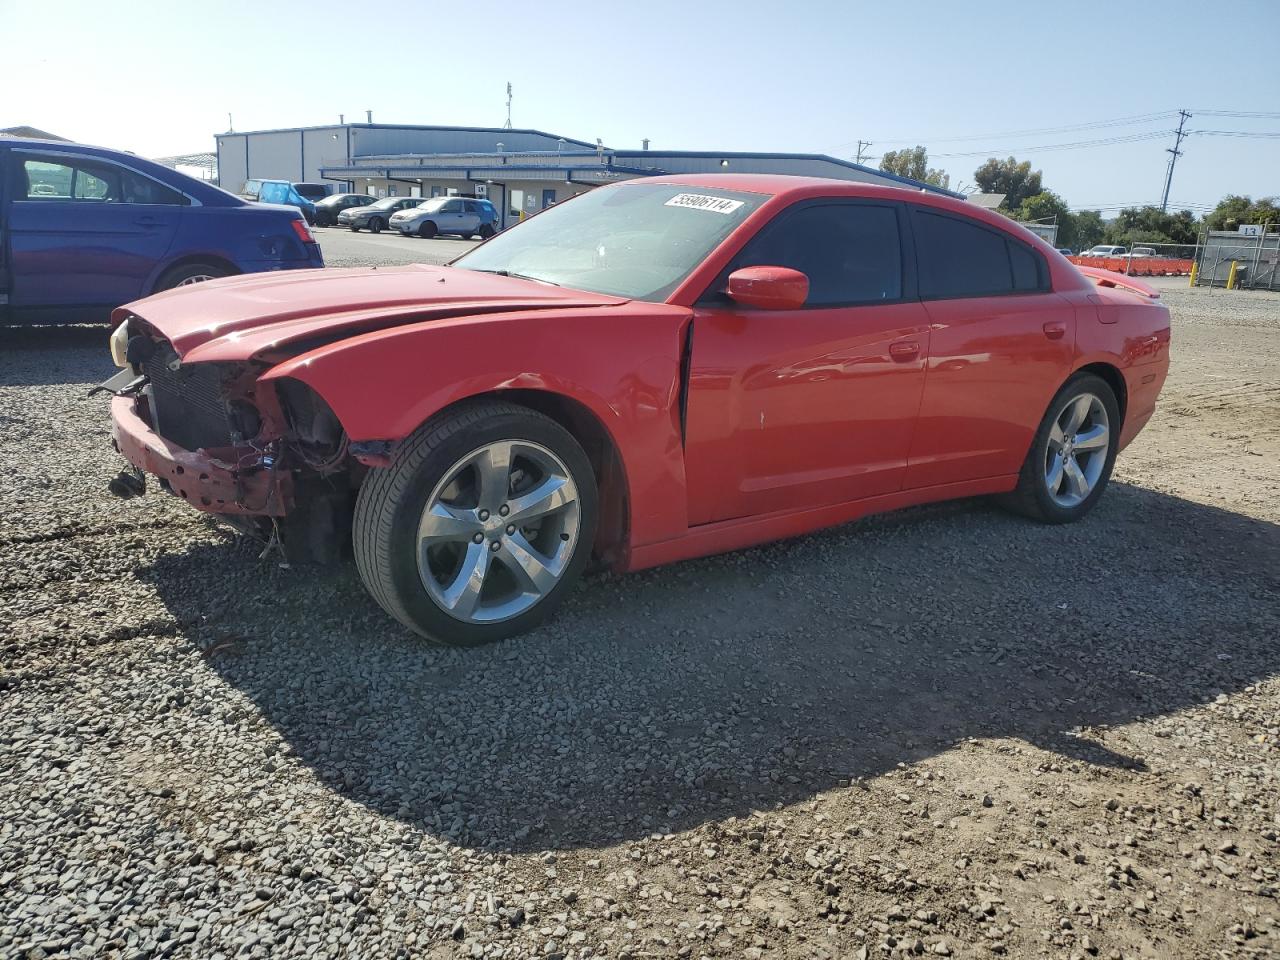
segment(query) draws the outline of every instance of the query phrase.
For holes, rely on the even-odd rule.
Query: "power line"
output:
[[[1073,132],[1117,126],[1132,125],[1177,117],[1177,111],[1170,110],[1165,112],[1130,116],[1061,126],[1035,128],[946,138],[883,138],[878,142],[891,143],[944,143],[991,139],[1008,136],[1036,135]],[[848,146],[848,142],[836,146]]]
[[[979,150],[933,154],[934,158],[954,158],[976,156],[991,156],[999,154],[1011,154],[1063,150],[1082,149],[1126,143],[1139,142],[1167,137],[1171,131],[1162,130],[1143,133],[1063,143],[1032,146],[1021,146],[1013,148],[987,148]]]

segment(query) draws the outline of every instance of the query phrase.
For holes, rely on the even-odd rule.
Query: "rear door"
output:
[[[184,208],[190,201],[178,191],[113,161],[61,151],[13,149],[10,163],[9,250],[12,285],[10,300],[14,313],[35,314],[56,310],[70,311],[64,319],[73,319],[81,310],[95,314],[147,294],[145,285],[171,245]]]
[[[463,202],[464,210],[461,219],[460,227],[463,233],[474,233],[478,232],[481,222],[480,205],[478,201],[474,200],[466,200]]]
[[[1021,240],[970,218],[913,205],[911,219],[918,261],[920,295],[931,321],[930,351],[918,423],[908,463],[905,487],[914,488],[1011,475],[1018,472],[1049,401],[1070,372],[1075,344],[1075,308],[1050,288],[1048,267],[1038,250]]]

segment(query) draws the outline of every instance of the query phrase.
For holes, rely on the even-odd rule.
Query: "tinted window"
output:
[[[798,270],[809,278],[810,290],[806,305],[813,306],[894,300],[902,296],[902,260],[897,217],[894,207],[857,204],[836,204],[806,207],[784,215],[763,229],[738,258],[734,266],[783,266]]]
[[[1014,288],[1019,291],[1033,291],[1041,288],[1040,267],[1040,257],[1029,249],[1014,241],[1009,241],[1008,246],[1013,276]]]
[[[22,169],[25,175],[25,183],[20,184],[20,194],[29,199],[70,199],[107,203],[159,204],[186,205],[189,201],[180,193],[134,172],[111,164],[82,159],[63,162],[29,159],[23,161]]]
[[[440,212],[447,214],[454,214],[462,212],[462,202],[458,200],[450,200],[443,205]]]
[[[920,294],[925,298],[959,297],[986,294],[1010,293],[1014,290],[1008,248],[1005,238],[998,232],[958,218],[914,210],[913,223],[918,258]]]

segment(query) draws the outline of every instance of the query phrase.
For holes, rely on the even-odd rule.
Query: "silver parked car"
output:
[[[429,199],[414,208],[398,212],[391,217],[389,226],[406,236],[415,235],[426,238],[442,235],[456,235],[468,240],[477,235],[486,240],[497,231],[497,210],[488,200],[458,197],[442,197]]]
[[[388,197],[366,206],[352,207],[342,210],[337,216],[338,226],[348,226],[354,233],[366,228],[373,233],[380,233],[387,225],[392,215],[397,212],[418,205],[423,201],[420,197]]]

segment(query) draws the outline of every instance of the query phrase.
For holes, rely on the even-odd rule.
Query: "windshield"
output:
[[[367,206],[370,210],[375,209],[386,210],[391,208],[397,204],[402,202],[403,198],[393,197],[387,197]]]
[[[421,203],[414,209],[430,212],[435,212],[444,204],[445,200],[441,198],[433,198]]]
[[[597,189],[549,208],[514,229],[500,234],[453,262],[454,267],[516,276],[596,292],[649,301],[663,301],[745,218],[767,200],[769,196],[700,186],[636,183]]]

